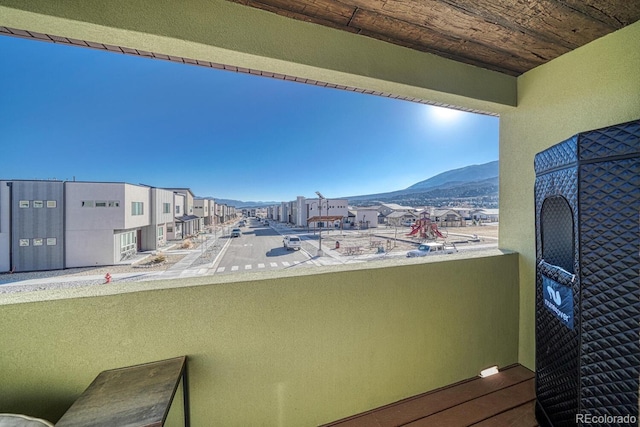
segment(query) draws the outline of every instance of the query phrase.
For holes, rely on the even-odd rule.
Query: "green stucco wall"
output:
[[[476,375],[483,368],[495,364],[503,366],[517,362],[518,270],[516,254],[490,256],[392,267],[333,272],[303,276],[164,289],[108,295],[0,305],[0,411],[27,413],[56,421],[101,370],[188,354],[193,426],[314,426]],[[182,425],[176,416],[171,425]]]
[[[500,246],[520,252],[520,362],[533,369],[535,362],[534,310],[535,304],[535,281],[534,174],[533,163],[535,154],[577,133],[640,118],[640,22],[593,42],[529,72],[518,78],[518,108],[502,113],[500,127]]]

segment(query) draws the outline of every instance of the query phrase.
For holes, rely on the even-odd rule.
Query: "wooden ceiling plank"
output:
[[[590,42],[616,29],[609,26],[591,17],[578,12],[568,7],[557,0],[462,0],[442,0],[450,4],[461,8],[472,14],[476,14],[506,27],[510,27],[514,29],[573,49]]]
[[[612,27],[618,29],[640,20],[640,2],[625,0],[620,1],[604,0],[560,0],[560,2],[573,9],[602,22]]]
[[[372,1],[373,9],[363,8],[361,4],[370,3],[360,0],[352,0],[363,10],[372,10],[399,20],[427,28],[433,31],[448,35],[453,38],[470,41],[488,46],[500,46],[502,50],[510,53],[515,56],[547,61],[568,52],[570,48],[557,44],[548,42],[539,38],[486,20],[452,7],[439,1],[407,2],[396,1],[392,2],[387,2],[385,7],[379,7],[379,1]]]
[[[361,34],[371,35],[376,34],[383,40],[405,45],[408,43],[414,47],[421,46],[420,50],[455,59],[467,63],[473,60],[473,65],[479,65],[488,68],[486,64],[500,64],[500,68],[515,71],[520,73],[544,62],[543,59],[530,55],[524,57],[498,49],[485,46],[474,41],[455,39],[430,30],[369,11],[358,10],[351,23],[361,29]]]

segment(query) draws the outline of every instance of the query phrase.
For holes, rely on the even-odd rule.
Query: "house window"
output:
[[[121,256],[131,253],[136,251],[137,243],[137,237],[135,231],[130,231],[132,232],[127,232],[120,235],[120,250]]]
[[[48,200],[46,203],[46,207],[49,208],[56,208],[57,206],[57,201],[55,200]]]
[[[30,206],[30,201],[26,200],[20,200],[19,203],[19,207],[22,208],[29,208]]]
[[[33,207],[36,208],[43,208],[44,206],[44,202],[41,200],[34,200],[33,203]]]
[[[108,204],[109,207],[119,207],[120,202],[118,201],[109,201]]]
[[[163,213],[167,214],[170,213],[171,204],[169,203],[163,203]]]
[[[163,237],[164,235],[164,228],[162,227],[158,227],[158,237]]]
[[[132,215],[134,216],[139,215],[143,215],[143,202],[132,202],[131,207],[132,207],[131,214]]]
[[[94,201],[90,200],[92,201],[82,201],[81,203],[82,207],[94,207]]]
[[[57,238],[47,238],[46,241],[47,246],[55,246],[57,243]]]
[[[19,246],[23,247],[28,246],[30,246],[30,239],[19,239]]]
[[[173,231],[173,226],[171,225],[167,225],[167,233],[172,233]]]
[[[44,242],[44,239],[42,238],[34,238],[33,241],[33,246],[43,246]]]
[[[180,206],[178,205],[174,208],[176,208],[176,214],[180,214]]]
[[[107,202],[105,201],[96,201],[95,203],[95,207],[107,207]]]

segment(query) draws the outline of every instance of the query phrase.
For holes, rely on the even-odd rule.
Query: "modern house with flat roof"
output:
[[[65,267],[65,208],[64,204],[65,184],[61,181],[29,180],[0,180],[0,272],[13,272],[61,269]]]
[[[25,413],[57,421],[101,371],[187,354],[192,425],[297,426],[321,425],[475,377],[487,367],[517,365],[536,370],[536,248],[534,187],[534,155],[578,133],[640,118],[640,26],[637,2],[612,1],[600,9],[581,2],[544,2],[544,15],[538,8],[543,3],[490,1],[463,8],[446,2],[388,2],[376,9],[380,2],[317,2],[308,10],[326,12],[328,17],[300,21],[305,8],[278,14],[223,0],[171,2],[112,0],[97,7],[91,2],[51,2],[36,0],[0,0],[0,33],[172,61],[181,66],[202,66],[410,101],[442,105],[500,117],[500,248],[467,255],[458,253],[439,259],[404,259],[391,263],[328,266],[304,276],[289,268],[277,277],[250,273],[231,281],[219,277],[187,278],[145,284],[131,283],[66,292],[44,291],[30,295],[5,295],[0,302],[0,365],[4,369],[0,387],[0,407],[6,412]],[[174,405],[166,425],[181,425],[181,405]],[[521,403],[532,422],[532,399]],[[383,25],[401,39],[394,45]],[[435,39],[436,46],[421,48],[419,43]],[[259,4],[291,5],[295,2],[264,2]]]
[[[152,233],[151,241],[155,236],[155,230],[151,229],[151,189],[145,186],[122,183],[78,182],[65,182],[65,268],[77,267],[111,265],[128,258],[138,251],[150,249],[144,246],[145,239]]]
[[[203,226],[206,227],[210,226],[215,225],[215,202],[213,198],[194,198],[194,214],[199,217],[203,219]]]

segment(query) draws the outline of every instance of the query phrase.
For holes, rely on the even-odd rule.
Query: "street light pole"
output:
[[[317,254],[318,258],[324,255],[323,253],[322,246],[322,226],[320,226],[319,231],[319,248]],[[323,195],[318,191],[316,191],[317,196],[318,194],[319,200],[319,206],[320,219],[322,219],[322,202],[324,199]]]

